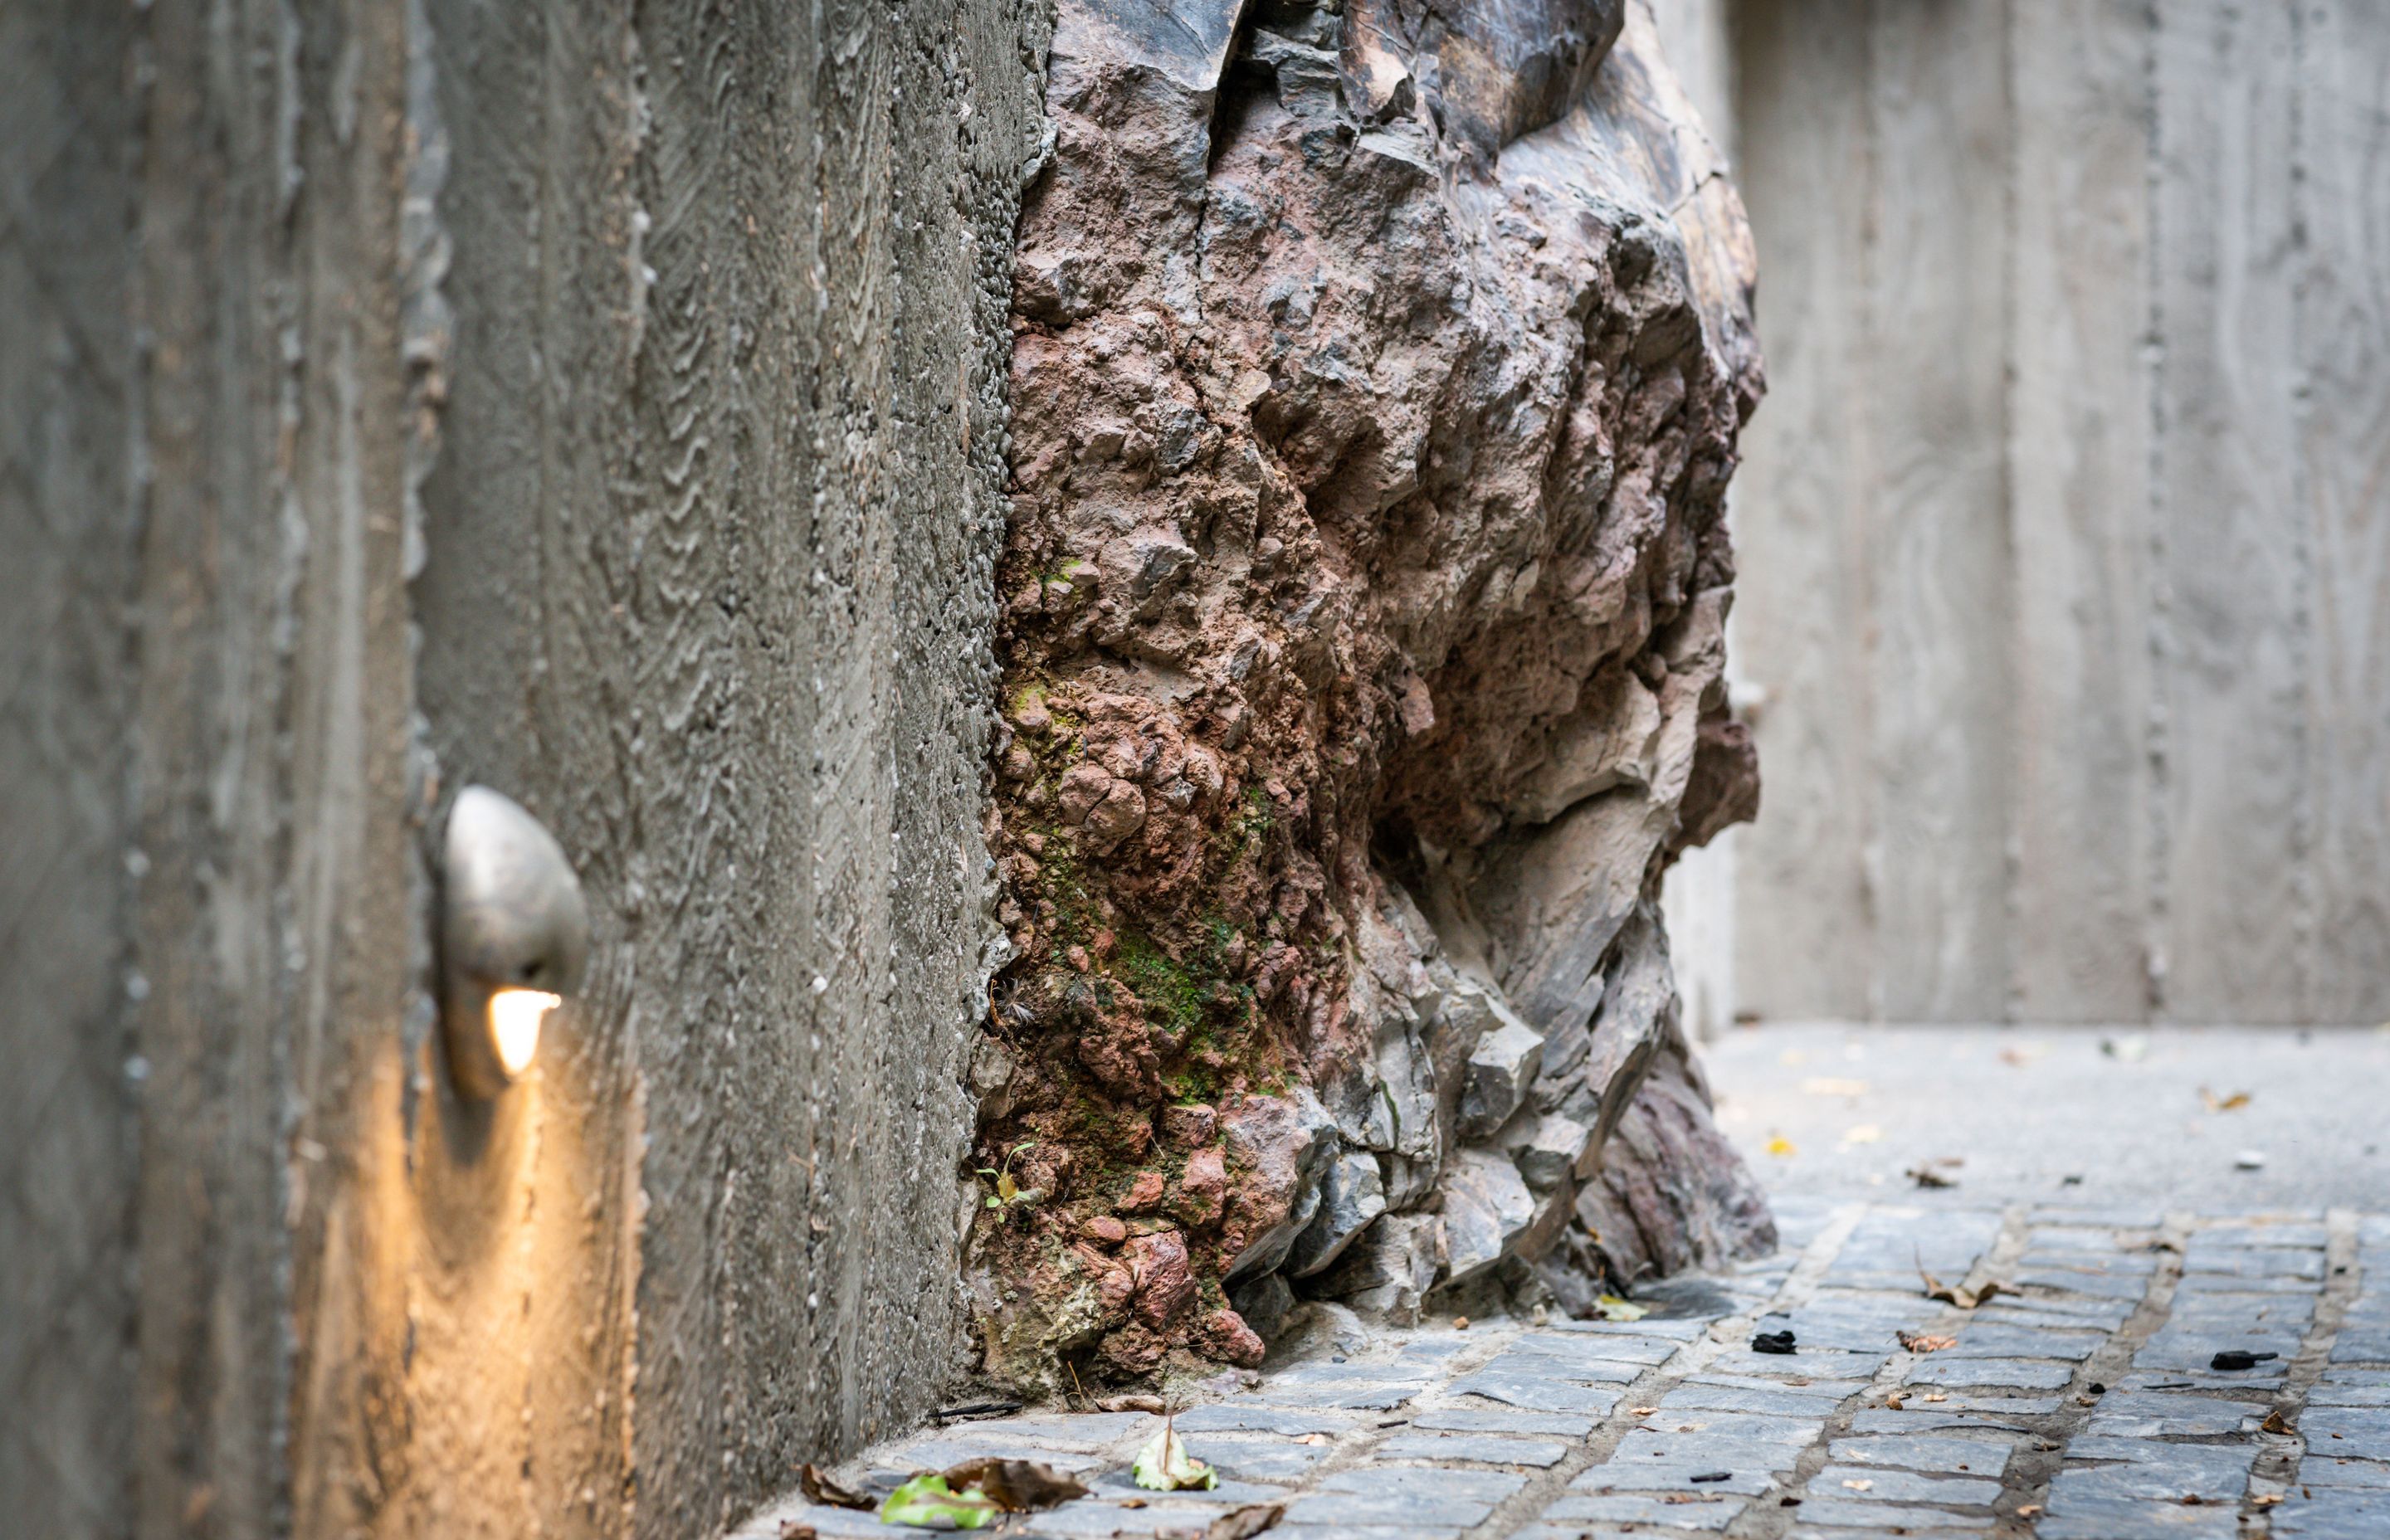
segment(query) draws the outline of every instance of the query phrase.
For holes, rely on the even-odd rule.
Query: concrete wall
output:
[[[2011,0],[1741,0],[1731,14],[1740,175],[1756,234],[1771,394],[1751,429],[1732,507],[1744,572],[1735,637],[1737,673],[1756,688],[1766,810],[1739,841],[1733,994],[1762,1015],[1936,1020],[2376,1021],[2390,1014],[2390,20],[2356,0],[2282,7],[2206,0],[2039,6]]]
[[[1683,853],[1664,878],[1663,905],[1685,1028],[1697,1040],[1710,1040],[1728,1026],[1736,1008],[1735,970],[1739,850],[1745,829],[1739,826],[1719,832],[1707,845]],[[1705,132],[1730,162],[1735,157],[1734,51],[1728,0],[1664,0],[1653,6],[1663,53],[1683,86]],[[1737,621],[1728,612],[1727,670],[1730,685],[1741,678]]]
[[[908,8],[359,0],[139,8],[37,0],[0,18],[0,1489],[12,1535],[702,1534],[811,1458],[841,1452],[932,1405],[957,1351],[957,1161],[970,1129],[959,1071],[981,973],[990,566],[1000,523],[1008,273],[1020,174],[1036,142],[1040,23],[1032,7],[983,0]],[[554,1020],[533,1076],[486,1110],[450,1091],[430,1007],[426,838],[458,786],[479,779],[520,798],[558,831],[588,887],[598,941],[584,995]]]

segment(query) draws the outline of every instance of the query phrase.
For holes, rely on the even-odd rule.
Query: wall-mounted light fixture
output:
[[[461,1092],[478,1099],[495,1097],[521,1074],[535,1055],[545,1017],[578,987],[588,950],[588,919],[579,883],[559,843],[538,821],[511,799],[482,786],[469,786],[459,793],[450,812],[441,850],[441,958],[443,1032],[453,1077]]]

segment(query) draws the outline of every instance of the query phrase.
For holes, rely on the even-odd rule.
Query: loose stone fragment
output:
[[[1474,1277],[1501,1260],[1510,1246],[1526,1230],[1535,1214],[1535,1200],[1513,1164],[1497,1155],[1481,1150],[1463,1150],[1447,1180],[1445,1217],[1448,1251],[1448,1278],[1455,1283]]]
[[[1460,1105],[1459,1124],[1462,1134],[1480,1137],[1493,1133],[1515,1112],[1542,1064],[1544,1038],[1513,1016],[1481,1041],[1468,1061]]]
[[[1294,1277],[1307,1277],[1330,1266],[1363,1230],[1387,1208],[1377,1158],[1365,1150],[1346,1151],[1329,1166],[1321,1183],[1318,1213],[1296,1240],[1287,1261],[1287,1269]]]

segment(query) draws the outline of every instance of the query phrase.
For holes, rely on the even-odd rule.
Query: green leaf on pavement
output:
[[[1174,1424],[1166,1418],[1163,1428],[1140,1450],[1133,1465],[1136,1484],[1152,1490],[1209,1490],[1217,1486],[1217,1475],[1209,1465],[1194,1457],[1176,1432]]]
[[[882,1523],[976,1530],[996,1523],[1004,1511],[974,1485],[956,1494],[942,1474],[925,1473],[912,1477],[891,1493],[878,1512]]]

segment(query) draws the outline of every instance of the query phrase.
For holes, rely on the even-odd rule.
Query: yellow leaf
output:
[[[998,1198],[1007,1202],[1011,1201],[1018,1194],[1019,1189],[1016,1181],[1009,1173],[1006,1172],[998,1176],[996,1186]]]
[[[1797,1154],[1797,1147],[1791,1141],[1780,1135],[1777,1135],[1770,1137],[1764,1148],[1769,1155],[1780,1157],[1790,1157]]]

